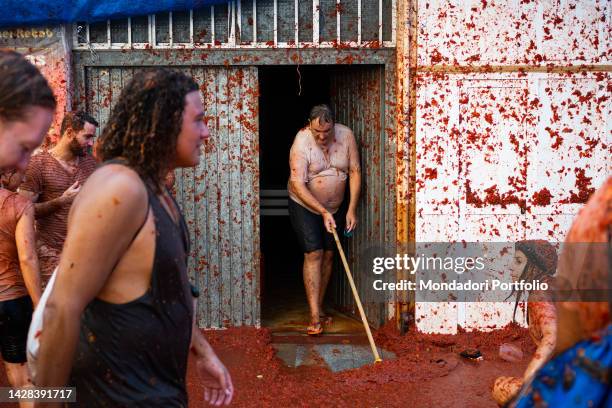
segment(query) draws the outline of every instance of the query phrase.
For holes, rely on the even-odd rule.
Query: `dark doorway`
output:
[[[297,309],[300,302],[306,303],[305,293],[302,279],[302,255],[288,217],[287,206],[287,183],[289,175],[288,157],[290,148],[299,129],[306,125],[309,111],[314,104],[329,103],[329,76],[325,74],[326,67],[303,66],[299,68],[293,67],[275,66],[259,68],[260,100],[260,169],[261,211],[262,291],[262,322],[264,326],[277,327],[287,319],[294,320],[291,311]],[[305,323],[295,321],[297,326]]]
[[[302,276],[303,255],[300,250],[288,217],[287,204],[287,183],[289,175],[289,151],[297,131],[307,125],[308,114],[313,105],[324,103],[331,104],[331,72],[338,72],[339,66],[273,66],[259,68],[260,145],[261,239],[262,266],[261,271],[261,301],[262,325],[268,327],[277,332],[303,332],[309,316]],[[334,328],[327,332],[353,332],[361,329],[355,320],[339,315],[330,302],[326,302],[326,312],[334,314]],[[331,301],[332,286],[330,282],[326,298]],[[332,274],[344,273],[336,268]]]

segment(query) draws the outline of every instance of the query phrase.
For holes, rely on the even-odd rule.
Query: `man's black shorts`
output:
[[[29,296],[25,296],[19,298],[0,302],[0,351],[5,362],[12,363],[23,363],[27,361],[26,354],[26,348],[27,336],[32,316],[33,309],[31,300]]]
[[[288,206],[290,220],[297,237],[300,247],[304,253],[312,252],[320,249],[327,250],[332,250],[336,248],[334,237],[325,229],[322,216],[318,214],[313,213],[290,198]],[[337,227],[337,231],[341,231],[341,225],[342,217],[339,215],[340,211],[337,211],[334,217]]]

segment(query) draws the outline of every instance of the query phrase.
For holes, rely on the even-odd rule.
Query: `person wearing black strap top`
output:
[[[88,179],[74,203],[68,220],[68,232],[54,286],[46,306],[34,381],[37,386],[76,386],[77,407],[188,407],[185,379],[189,349],[194,353],[195,364],[205,381],[205,400],[214,405],[230,404],[233,394],[233,385],[229,373],[194,324],[193,297],[187,274],[187,258],[189,251],[188,231],[178,206],[164,185],[165,175],[175,167],[192,167],[198,164],[201,145],[209,135],[206,125],[198,84],[183,74],[164,69],[137,74],[123,89],[97,145],[97,155],[105,163]]]

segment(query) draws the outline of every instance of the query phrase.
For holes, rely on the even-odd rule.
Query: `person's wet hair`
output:
[[[0,187],[5,188],[5,183],[9,181],[18,171],[17,169],[13,168],[9,168],[7,169],[0,169]]]
[[[526,265],[517,281],[532,281],[546,278],[550,279],[555,275],[557,267],[558,257],[555,247],[547,241],[541,240],[525,240],[516,242],[515,247],[515,251],[521,251],[527,259]],[[513,314],[513,320],[514,322],[517,309],[525,290],[516,290],[514,287],[506,300],[510,298],[515,294],[515,304]],[[530,321],[527,313],[527,323]]]
[[[105,161],[122,157],[143,179],[151,181],[156,189],[168,172],[168,165],[175,157],[178,136],[181,130],[183,113],[185,106],[185,96],[191,92],[200,90],[198,84],[185,74],[167,69],[157,69],[138,74],[126,84],[113,109],[108,122],[104,128],[98,142],[97,150],[100,160]]]
[[[60,133],[62,136],[65,134],[66,130],[70,129],[75,132],[81,131],[84,127],[85,123],[89,123],[97,127],[99,126],[98,122],[91,116],[85,112],[81,111],[76,111],[74,112],[67,112],[62,120]]]
[[[312,108],[309,115],[309,120],[312,121],[318,118],[320,123],[331,123],[331,124],[335,123],[334,113],[328,105],[322,104],[321,105],[317,105]]]
[[[0,120],[13,121],[23,119],[25,112],[29,107],[36,106],[55,110],[56,106],[56,101],[52,91],[47,81],[37,68],[19,53],[9,50],[0,49]]]

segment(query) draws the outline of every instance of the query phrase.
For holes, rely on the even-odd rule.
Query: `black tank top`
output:
[[[76,387],[77,406],[94,407],[187,407],[187,395],[185,381],[192,326],[193,304],[187,272],[187,258],[189,251],[189,235],[182,213],[180,216],[180,226],[176,225],[146,182],[149,204],[155,218],[156,236],[154,261],[149,290],[141,297],[125,304],[112,304],[96,298],[86,308],[82,316],[79,339],[71,375],[71,384]]]

